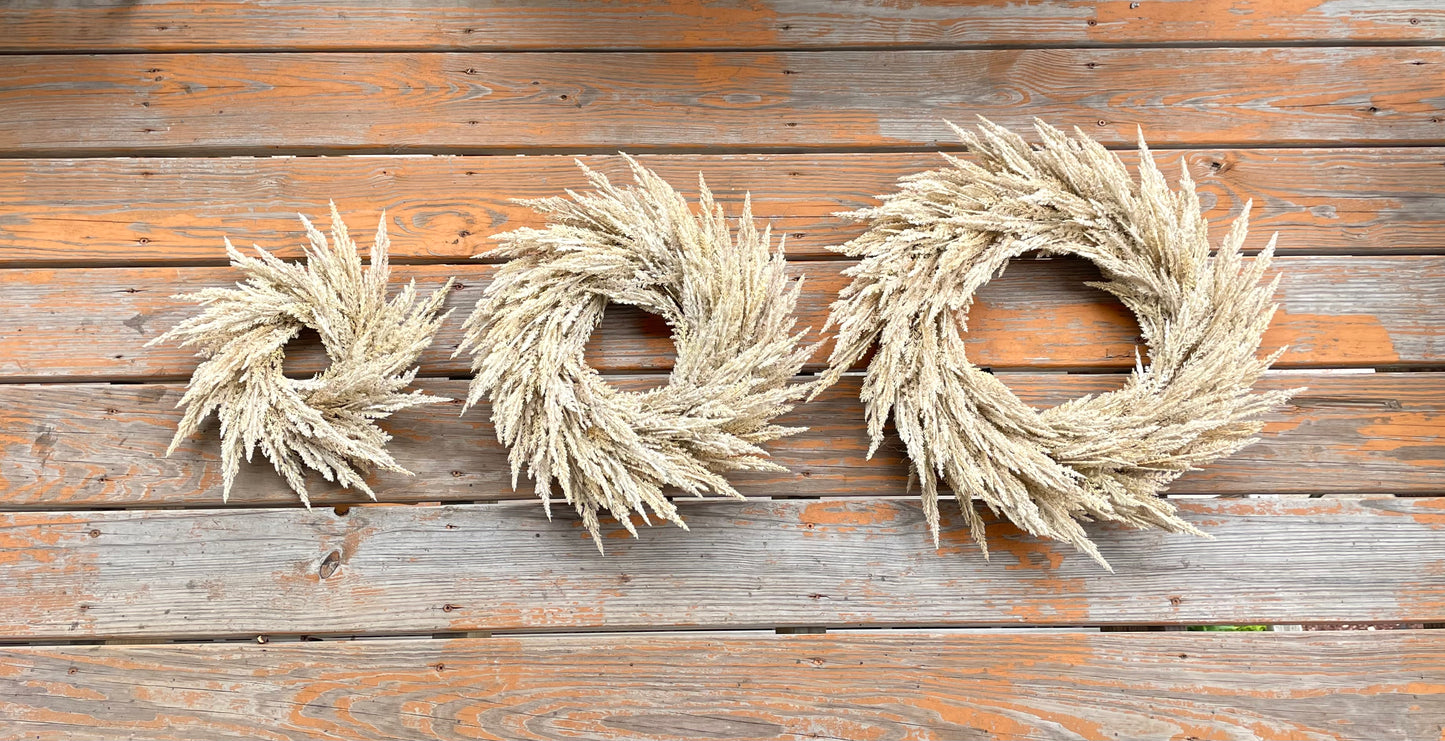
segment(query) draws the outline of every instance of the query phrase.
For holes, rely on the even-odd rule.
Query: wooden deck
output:
[[[1445,8],[1430,0],[1103,0],[852,3],[813,0],[516,3],[510,8],[433,0],[275,3],[98,1],[0,4],[0,739],[134,738],[1442,739],[1445,729]],[[142,346],[194,309],[173,294],[232,281],[220,237],[298,255],[297,211],[320,217],[331,198],[362,233],[387,209],[398,279],[461,281],[449,304],[470,307],[496,267],[472,260],[495,232],[540,221],[510,201],[586,185],[571,160],[621,175],[618,149],[635,153],[689,192],[699,170],[730,209],[749,191],[806,280],[802,322],[820,328],[847,264],[825,250],[860,231],[834,213],[872,203],[901,175],[938,164],[937,150],[959,148],[942,119],[966,123],[977,113],[1020,128],[1036,115],[1128,150],[1141,125],[1167,171],[1190,170],[1217,225],[1254,199],[1254,247],[1280,232],[1281,307],[1265,346],[1291,346],[1264,385],[1310,387],[1272,419],[1262,443],[1180,480],[1170,493],[1212,540],[1093,527],[1113,575],[1066,548],[990,523],[995,556],[986,563],[947,504],[942,549],[933,550],[896,440],[870,461],[855,377],[788,417],[811,430],[771,447],[790,473],[735,476],[750,501],[680,501],[692,532],[662,526],[610,540],[602,557],[573,516],[548,522],[528,487],[514,492],[485,408],[459,418],[454,404],[407,411],[389,421],[397,457],[416,477],[376,476],[381,505],[316,483],[308,512],[264,462],[245,467],[226,506],[214,433],[162,459],[195,358],[171,346]],[[984,290],[971,316],[970,352],[1031,403],[1047,404],[1122,384],[1140,339],[1130,314],[1084,282],[1098,273],[1081,261],[1022,259]],[[665,381],[672,348],[660,319],[618,309],[592,339],[591,362],[623,385]],[[421,387],[456,398],[466,385],[456,316],[423,360]],[[302,347],[287,362],[298,373],[321,367],[318,348]],[[1188,631],[1186,627],[1274,625],[1254,634]]]

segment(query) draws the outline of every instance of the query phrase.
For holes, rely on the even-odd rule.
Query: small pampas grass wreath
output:
[[[722,210],[700,178],[699,213],[661,177],[627,157],[636,186],[620,187],[582,165],[593,192],[523,202],[549,218],[545,228],[525,228],[496,235],[502,246],[488,255],[507,257],[465,325],[465,338],[457,352],[470,351],[474,373],[466,406],[488,398],[499,439],[509,449],[514,489],[524,468],[533,479],[550,516],[553,485],[576,510],[601,551],[598,511],[606,511],[636,537],[633,512],[649,523],[649,514],[686,528],[664,486],[692,495],[714,494],[741,497],[723,475],[738,470],[786,470],[769,460],[760,444],[802,430],[770,424],[806,394],[810,386],[790,380],[817,349],[792,328],[801,281],[788,278],[781,243],[772,250],[769,229],[757,230],[746,202],[733,239]],[[673,332],[677,360],[666,385],[643,393],[616,389],[584,361],[584,346],[610,303],[631,305],[664,318]]]
[[[403,391],[417,374],[417,358],[430,343],[445,316],[438,314],[452,281],[419,303],[414,281],[388,301],[388,241],[383,214],[366,270],[333,202],[330,241],[302,215],[309,240],[305,264],[284,262],[257,246],[258,257],[247,257],[225,240],[230,263],[248,276],[233,288],[211,288],[178,297],[201,304],[205,309],[147,344],[179,339],[181,346],[195,346],[204,360],[195,370],[179,406],[186,408],[167,456],[214,411],[219,419],[222,444],[223,498],[227,500],[243,456],[249,462],[258,448],[309,508],[304,469],[316,470],[327,480],[376,496],[361,477],[371,468],[407,473],[385,449],[390,437],[375,422],[407,407],[448,400],[416,391]],[[284,347],[305,328],[315,329],[332,364],[324,371],[305,380],[283,375]]]
[[[1043,144],[1033,148],[1021,137],[983,119],[976,135],[954,127],[978,162],[945,156],[952,167],[906,176],[881,205],[851,214],[869,225],[865,233],[836,250],[862,260],[847,271],[853,280],[833,305],[828,323],[838,336],[819,389],[835,381],[877,344],[861,390],[874,451],[891,416],[910,457],[936,545],[939,531],[938,479],[957,495],[973,536],[987,556],[983,522],[971,501],[976,498],[1031,534],[1067,542],[1109,568],[1079,522],[1113,521],[1137,528],[1202,535],[1157,494],[1182,473],[1247,446],[1262,427],[1260,417],[1299,390],[1252,393],[1252,386],[1283,350],[1261,359],[1256,354],[1273,313],[1277,280],[1263,281],[1273,253],[1274,238],[1251,263],[1241,259],[1249,208],[1237,219],[1213,256],[1193,181],[1185,171],[1178,192],[1171,191],[1141,138],[1138,182],[1118,157],[1077,130],[1074,139],[1040,121],[1035,125]],[[1121,390],[1073,400],[1041,412],[1020,401],[1000,380],[967,360],[963,335],[973,295],[1016,256],[1031,252],[1085,257],[1099,267],[1105,280],[1092,284],[1116,296],[1136,315],[1148,351]]]

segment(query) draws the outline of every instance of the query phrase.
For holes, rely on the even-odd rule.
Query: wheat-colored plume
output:
[[[636,536],[629,514],[653,515],[685,527],[663,487],[673,487],[685,493],[739,496],[723,474],[738,470],[780,470],[760,444],[801,430],[769,423],[807,393],[807,386],[790,382],[816,348],[804,343],[792,317],[801,282],[789,279],[780,246],[771,250],[769,230],[757,231],[746,203],[733,238],[723,213],[701,179],[698,214],[660,177],[627,157],[637,186],[618,187],[583,166],[595,191],[528,202],[550,220],[544,229],[525,228],[497,235],[503,246],[491,254],[507,257],[468,321],[462,349],[472,352],[474,372],[467,405],[489,398],[499,440],[510,449],[514,488],[524,468],[549,509],[554,485],[576,509],[601,550],[598,511],[609,513]],[[585,362],[583,348],[609,303],[633,305],[664,318],[673,331],[677,359],[666,386],[643,392],[618,390]]]
[[[828,323],[838,334],[824,381],[830,384],[877,346],[861,392],[874,449],[891,417],[909,453],[937,543],[939,479],[957,494],[974,537],[987,554],[982,520],[971,503],[975,498],[1032,534],[1067,541],[1107,566],[1079,521],[1108,520],[1136,527],[1198,534],[1159,493],[1180,474],[1253,443],[1264,413],[1287,400],[1295,391],[1251,392],[1252,386],[1278,355],[1256,356],[1275,307],[1272,301],[1278,279],[1264,280],[1275,247],[1273,238],[1252,262],[1242,260],[1248,205],[1213,256],[1193,181],[1185,171],[1178,192],[1171,191],[1141,138],[1138,181],[1118,157],[1079,131],[1073,139],[1040,121],[1035,124],[1043,145],[1031,148],[1022,138],[985,120],[976,135],[954,127],[978,162],[947,156],[951,166],[906,177],[882,205],[852,214],[870,225],[863,235],[836,249],[862,261],[847,271],[854,280],[835,303]],[[1006,267],[1010,259],[1028,252],[1078,255],[1097,264],[1105,279],[1096,286],[1115,295],[1135,313],[1148,351],[1122,389],[1038,411],[1020,401],[1002,382],[966,359],[964,340],[966,314],[977,290]]]
[[[333,203],[331,241],[302,216],[309,239],[305,264],[283,262],[257,246],[258,257],[248,257],[225,241],[232,266],[246,273],[247,279],[233,288],[210,288],[180,297],[201,304],[205,309],[147,344],[179,339],[181,346],[194,346],[205,360],[198,366],[179,405],[186,408],[168,455],[214,411],[220,420],[224,499],[228,497],[242,457],[249,461],[258,448],[309,507],[304,469],[319,471],[325,479],[375,495],[361,477],[371,468],[407,473],[385,449],[390,437],[375,422],[401,409],[447,399],[404,389],[417,374],[416,359],[432,340],[445,315],[437,316],[451,283],[418,304],[414,281],[388,301],[388,241],[383,214],[367,270],[362,261]],[[308,379],[290,379],[283,374],[284,347],[305,328],[316,330],[332,365]]]

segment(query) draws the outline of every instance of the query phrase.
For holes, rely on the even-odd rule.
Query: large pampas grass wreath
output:
[[[406,388],[416,375],[419,355],[431,342],[445,315],[438,314],[451,283],[420,301],[413,282],[388,299],[388,239],[383,215],[366,268],[333,203],[331,240],[301,216],[309,239],[303,263],[288,263],[257,247],[257,257],[246,256],[225,240],[231,264],[247,276],[233,288],[217,287],[178,297],[202,304],[203,310],[147,344],[171,341],[197,348],[204,360],[195,370],[180,404],[185,410],[167,456],[214,411],[220,422],[224,501],[228,498],[242,459],[250,461],[258,448],[307,506],[306,469],[377,498],[362,476],[371,469],[408,473],[385,449],[390,437],[375,422],[405,408],[448,400]],[[307,327],[318,334],[331,365],[310,378],[290,378],[284,372],[285,347]]]
[[[507,258],[466,323],[460,352],[471,352],[474,376],[466,404],[489,400],[498,438],[509,450],[514,488],[523,470],[532,477],[549,513],[554,490],[574,507],[601,550],[598,512],[608,513],[636,536],[632,513],[686,526],[664,491],[669,486],[687,494],[740,496],[724,475],[737,470],[784,470],[768,460],[763,443],[801,430],[770,423],[804,396],[811,386],[791,380],[816,350],[793,325],[801,282],[788,277],[781,244],[772,248],[769,229],[757,230],[746,202],[733,237],[723,213],[700,178],[698,212],[662,178],[627,157],[636,186],[620,187],[583,166],[593,191],[526,202],[549,219],[545,228],[525,228],[497,235],[501,247],[487,254]],[[649,391],[618,390],[586,362],[583,349],[609,304],[631,305],[664,318],[671,329],[677,357],[667,384]]]
[[[1244,260],[1248,205],[1212,255],[1205,219],[1187,170],[1177,191],[1171,191],[1140,136],[1139,178],[1133,179],[1121,159],[1080,132],[1073,138],[1038,121],[1039,147],[985,119],[976,134],[955,127],[977,162],[947,156],[950,166],[906,177],[882,205],[853,214],[868,224],[867,232],[836,250],[862,261],[847,271],[853,280],[833,305],[828,324],[838,335],[821,388],[860,362],[876,344],[861,392],[874,451],[890,417],[907,449],[936,544],[940,480],[956,494],[974,538],[987,554],[983,520],[972,503],[975,498],[1031,534],[1066,541],[1108,567],[1080,523],[1093,520],[1200,535],[1159,493],[1182,473],[1247,446],[1262,428],[1261,415],[1287,400],[1294,391],[1251,392],[1253,384],[1280,354],[1257,357],[1261,339],[1276,308],[1272,300],[1278,279],[1264,281],[1274,248],[1273,238],[1251,263]],[[1136,316],[1148,350],[1122,388],[1039,411],[1019,400],[999,379],[970,362],[964,350],[965,316],[977,290],[1006,267],[1010,259],[1029,252],[1078,256],[1097,264],[1105,280],[1092,284],[1118,297]]]

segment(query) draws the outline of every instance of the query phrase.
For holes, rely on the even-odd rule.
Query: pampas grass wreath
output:
[[[553,486],[577,512],[601,551],[599,511],[606,511],[635,536],[631,515],[652,516],[686,527],[662,488],[672,486],[687,494],[740,496],[723,475],[733,470],[786,470],[768,460],[762,443],[802,430],[770,424],[805,395],[811,386],[791,381],[816,350],[795,330],[793,314],[802,281],[788,278],[781,243],[772,249],[769,229],[756,229],[746,200],[733,239],[722,210],[700,178],[698,213],[664,179],[627,157],[636,187],[616,187],[605,176],[582,167],[595,191],[525,202],[550,219],[544,229],[526,228],[496,235],[502,246],[488,255],[507,257],[465,325],[465,338],[458,352],[470,351],[474,373],[466,405],[489,399],[499,441],[509,449],[514,488],[523,469],[533,478],[550,517]],[[616,389],[584,360],[584,347],[609,303],[631,305],[664,318],[672,330],[677,358],[666,385],[639,393]]]
[[[369,268],[364,269],[358,251],[333,203],[331,241],[301,215],[309,240],[305,264],[284,262],[256,246],[258,257],[247,257],[225,240],[231,265],[247,274],[234,288],[210,288],[180,297],[203,305],[204,310],[146,344],[179,340],[181,347],[194,346],[205,360],[195,370],[179,406],[186,408],[166,455],[170,455],[214,411],[220,419],[224,501],[228,499],[243,456],[248,462],[258,448],[309,508],[304,469],[320,472],[324,478],[377,497],[361,476],[372,468],[409,474],[385,449],[390,437],[375,422],[407,407],[448,400],[416,391],[403,391],[417,374],[417,360],[447,316],[438,314],[452,281],[419,303],[414,281],[388,301],[388,243],[384,214],[378,227]],[[287,378],[283,373],[284,347],[305,328],[315,329],[332,364],[307,380]]]
[[[1242,260],[1249,206],[1235,222],[1213,256],[1194,184],[1185,170],[1178,192],[1170,190],[1141,137],[1138,182],[1118,157],[1077,130],[1075,138],[1038,121],[1039,147],[983,119],[976,135],[954,127],[978,163],[944,155],[952,166],[906,177],[882,205],[852,213],[869,228],[836,251],[862,261],[846,272],[853,280],[833,305],[827,326],[838,334],[820,389],[834,382],[876,345],[861,391],[874,453],[891,416],[909,455],[937,545],[939,479],[957,495],[973,536],[987,556],[983,522],[973,505],[974,498],[1033,535],[1065,541],[1109,568],[1079,522],[1097,520],[1200,535],[1159,493],[1180,474],[1251,444],[1262,427],[1260,417],[1299,390],[1252,393],[1252,386],[1282,351],[1261,359],[1256,352],[1276,307],[1272,302],[1278,279],[1263,281],[1273,254],[1274,238],[1251,263]],[[969,362],[965,352],[966,315],[977,289],[1026,252],[1081,256],[1097,265],[1105,279],[1093,285],[1117,296],[1136,316],[1148,350],[1122,388],[1039,411],[1019,400],[998,378]]]

